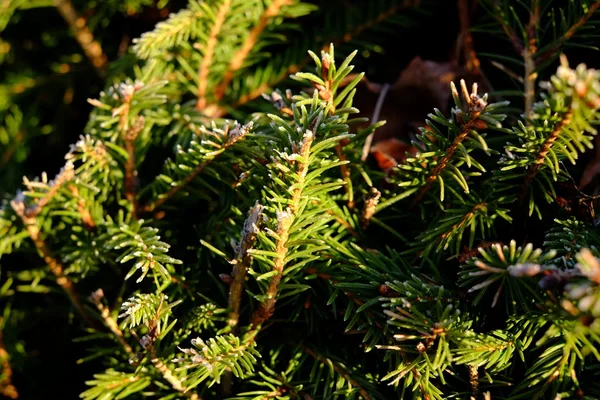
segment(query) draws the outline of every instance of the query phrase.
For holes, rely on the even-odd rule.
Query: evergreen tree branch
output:
[[[77,311],[85,322],[92,327],[96,325],[86,312],[73,283],[65,274],[63,265],[51,253],[41,235],[40,227],[38,226],[36,216],[27,216],[24,201],[12,200],[11,205],[15,212],[22,220],[31,239],[56,279],[57,284],[65,291],[71,300]]]
[[[557,52],[561,49],[565,42],[572,38],[575,34],[577,30],[587,23],[590,18],[600,9],[600,0],[598,0],[593,4],[591,5],[586,13],[575,23],[574,23],[556,43],[556,44],[538,56],[538,64],[552,57]]]
[[[105,306],[102,302],[102,298],[104,297],[104,293],[102,289],[97,289],[90,297],[91,301],[95,304],[106,326],[108,327],[131,358],[135,355],[135,353],[130,345],[125,341],[123,332],[120,328],[118,324],[112,316],[111,316],[109,308]]]
[[[6,350],[3,339],[3,325],[4,319],[0,315],[0,361],[2,364],[2,378],[0,381],[0,394],[8,398],[13,399],[17,399],[19,396],[18,392],[16,388],[12,383],[12,377],[13,373],[10,361],[8,352]]]
[[[401,4],[393,6],[377,15],[376,17],[358,26],[353,30],[345,34],[340,38],[334,42],[334,44],[347,43],[354,39],[365,31],[372,28],[386,20],[392,17],[401,11],[409,8],[416,7],[420,4],[421,0],[406,0]]]
[[[137,177],[137,173],[135,157],[135,140],[143,128],[145,122],[143,117],[139,116],[135,124],[128,129],[127,130],[124,135],[124,139],[125,149],[128,155],[127,161],[125,167],[125,194],[127,199],[132,205],[133,210],[132,213],[135,218],[137,215],[137,202],[136,197]]]
[[[184,178],[180,180],[165,193],[160,196],[157,200],[150,203],[141,209],[141,212],[150,213],[173,197],[182,190],[185,186],[189,184],[215,160],[237,142],[245,137],[248,132],[252,129],[253,123],[242,126],[238,125],[230,131],[229,125],[226,125],[222,135],[218,138],[227,138],[223,143],[216,144],[217,150],[212,151],[208,154],[204,155],[204,161],[199,164],[188,173]],[[214,133],[210,132],[212,138],[218,136]],[[195,156],[199,152],[194,149]],[[213,146],[216,143],[212,142]]]
[[[107,58],[103,51],[99,42],[95,40],[93,35],[87,26],[84,18],[78,15],[71,1],[72,0],[54,0],[54,3],[57,9],[63,18],[69,25],[76,39],[95,68],[100,76],[105,76],[107,65]]]
[[[270,19],[278,15],[283,6],[291,4],[291,0],[273,0],[273,1],[261,16],[258,22],[251,30],[242,46],[233,57],[229,66],[223,77],[222,82],[216,87],[215,92],[218,100],[220,100],[231,83],[236,73],[243,65],[248,56],[257,42],[260,36],[266,27]]]
[[[563,132],[563,128],[569,125],[573,111],[572,107],[569,105],[569,110],[561,116],[561,119],[556,124],[554,128],[538,151],[534,163],[526,176],[521,196],[521,200],[525,197],[529,190],[529,186],[539,171],[545,160],[548,153],[559,136]]]
[[[67,161],[64,168],[60,171],[56,177],[51,183],[49,189],[42,198],[36,199],[35,203],[31,206],[25,207],[23,211],[25,216],[29,218],[35,218],[40,214],[43,209],[53,198],[63,186],[65,183],[73,180],[75,176],[74,167],[72,162]],[[24,183],[29,189],[33,189],[33,183],[26,178],[24,178]]]
[[[470,29],[470,19],[469,0],[458,0],[460,28],[460,33],[465,62],[467,70],[476,75],[480,75],[480,62],[474,49],[473,38]],[[476,5],[476,2],[472,3]]]
[[[77,210],[81,216],[81,220],[87,229],[92,229],[96,227],[96,224],[88,209],[87,208],[85,199],[80,195],[79,190],[76,185],[69,185],[69,188],[74,197],[77,199]]]
[[[537,51],[537,47],[536,30],[538,26],[540,18],[540,7],[539,0],[533,0],[531,5],[530,18],[526,32],[528,39],[527,43],[522,53],[524,60],[525,73],[524,80],[525,112],[526,117],[530,116],[533,108],[533,104],[535,96],[535,84],[537,77],[537,73],[535,70],[537,66],[534,58]]]
[[[232,1],[233,0],[224,0],[223,4],[220,6],[205,46],[205,49],[199,71],[199,76],[198,97],[196,107],[198,110],[202,110],[207,106],[206,93],[210,69],[212,62],[215,49],[218,43],[218,38],[226,16],[229,11]]]
[[[263,219],[262,214],[264,207],[257,203],[249,212],[249,216],[245,221],[240,242],[237,247],[235,260],[233,261],[234,265],[232,276],[233,276],[233,281],[230,287],[228,306],[230,310],[227,323],[234,333],[237,327],[239,320],[241,300],[248,269],[252,261],[252,255],[247,251],[252,248],[257,239],[257,234],[262,224]]]
[[[188,390],[183,384],[181,380],[175,376],[172,372],[163,362],[158,356],[155,347],[152,342],[147,348],[150,355],[150,360],[154,366],[161,374],[166,381],[171,385],[173,389],[183,394],[191,400],[201,400],[201,397],[196,393]]]
[[[334,362],[306,346],[302,346],[304,352],[312,357],[319,362],[323,364],[331,366],[332,368],[349,382],[352,387],[358,388],[360,394],[364,400],[371,400],[371,396],[369,394],[356,380],[352,378],[349,372],[344,367],[339,365],[338,363]]]
[[[289,235],[289,230],[294,220],[295,214],[300,204],[306,176],[308,172],[311,146],[314,139],[314,133],[307,131],[302,142],[299,154],[301,156],[297,159],[298,167],[297,174],[298,178],[293,192],[291,201],[287,210],[282,212],[278,213],[278,222],[277,233],[278,237],[275,251],[277,255],[274,261],[273,270],[277,272],[270,282],[266,294],[266,299],[253,314],[251,318],[251,333],[250,338],[253,340],[260,326],[271,317],[275,309],[276,297],[283,272],[287,250],[286,246]]]
[[[420,188],[413,202],[413,205],[419,204],[438,177],[445,169],[463,141],[468,137],[472,130],[478,127],[478,119],[487,104],[477,96],[477,87],[475,84],[472,92],[469,96],[465,81],[461,79],[461,87],[465,101],[467,101],[469,110],[469,119],[461,124],[460,131],[446,151],[446,153],[439,161],[427,179],[424,186]],[[455,98],[458,98],[458,91],[452,82],[452,91]]]

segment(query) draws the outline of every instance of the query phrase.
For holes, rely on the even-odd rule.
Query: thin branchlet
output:
[[[270,282],[266,292],[266,299],[253,314],[251,318],[251,330],[249,336],[253,341],[261,326],[271,317],[275,310],[276,298],[285,265],[285,260],[288,250],[286,246],[289,236],[289,230],[294,220],[296,213],[301,201],[305,178],[308,172],[310,151],[314,138],[314,132],[307,130],[301,143],[299,151],[300,157],[297,161],[298,166],[297,173],[298,179],[293,192],[291,201],[287,209],[277,213],[277,232],[278,237],[275,251],[277,255],[274,261],[273,270],[277,272]]]

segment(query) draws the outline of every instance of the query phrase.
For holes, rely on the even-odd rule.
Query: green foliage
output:
[[[221,376],[224,374],[226,369],[231,370],[236,377],[243,378],[254,370],[254,365],[260,355],[254,348],[253,344],[243,343],[240,338],[230,335],[221,335],[210,339],[206,342],[199,338],[190,340],[194,348],[180,348],[184,355],[172,361],[183,364],[179,369],[191,370],[186,377],[186,382],[188,390],[193,388],[209,378],[213,379],[209,385],[210,386],[215,383],[220,383]]]
[[[368,156],[372,135],[384,122],[370,123],[364,116],[381,111],[356,108],[363,86],[383,92],[352,65],[382,48],[377,42],[397,26],[412,26],[403,10],[415,6],[411,1],[377,0],[357,9],[354,2],[320,2],[293,0],[191,0],[180,8],[167,1],[129,0],[91,8],[86,30],[100,35],[102,9],[110,16],[168,9],[171,14],[134,42],[133,50],[103,69],[89,60],[106,89],[88,101],[93,108],[83,134],[68,151],[57,177],[23,178],[24,192],[6,191],[0,211],[1,302],[0,347],[19,379],[29,371],[17,362],[37,350],[38,342],[18,341],[19,328],[48,317],[53,327],[64,323],[64,337],[85,363],[88,388],[79,396],[84,399],[159,398],[299,399],[594,398],[600,391],[595,375],[600,364],[600,252],[593,203],[597,199],[576,185],[587,150],[595,146],[600,102],[600,72],[582,65],[570,68],[565,59],[537,94],[537,78],[573,38],[594,40],[584,34],[594,21],[597,1],[571,2],[559,18],[556,3],[483,1],[486,10],[498,6],[493,26],[504,31],[523,58],[525,107],[509,108],[508,102],[479,92],[478,85],[449,85],[454,107],[426,115],[409,157],[385,171]],[[40,127],[31,109],[13,93],[11,77],[0,89],[0,154],[10,168],[0,179],[19,173],[32,136],[20,134],[25,126]],[[9,1],[9,14],[21,15],[24,3]],[[1,17],[0,34],[14,21]],[[11,377],[2,370],[0,390]],[[303,38],[293,45],[286,42],[299,33]],[[15,68],[10,55],[0,59]],[[528,29],[523,14],[535,22]],[[305,21],[321,21],[308,29]],[[361,50],[348,52],[349,43]]]

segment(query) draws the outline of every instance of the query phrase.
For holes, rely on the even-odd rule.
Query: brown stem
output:
[[[36,218],[42,210],[52,199],[66,182],[70,181],[74,178],[75,174],[74,168],[72,163],[67,162],[65,166],[54,180],[52,185],[44,197],[40,198],[31,206],[23,209],[24,215],[29,218]],[[28,183],[29,181],[24,179],[26,186],[31,189]]]
[[[355,206],[354,198],[353,197],[352,188],[350,184],[350,171],[347,164],[341,164],[340,167],[341,176],[344,183],[344,188],[346,192],[348,199],[347,203],[349,210],[353,210]],[[338,157],[340,161],[346,161],[346,158],[343,152],[343,146],[342,141],[336,145],[336,152]]]
[[[397,13],[409,7],[416,7],[420,2],[420,0],[406,0],[404,4],[392,7],[378,15],[374,18],[359,26],[339,39],[333,41],[334,44],[344,43],[349,41],[366,30],[375,26],[385,20],[392,17]],[[269,82],[264,83],[254,90],[247,94],[242,96],[234,103],[233,107],[238,108],[259,97],[273,86],[277,84],[290,75],[302,70],[306,64],[313,59],[309,57],[305,57],[300,63],[290,66],[281,74]],[[220,118],[227,114],[227,109],[217,105],[210,109],[206,108],[205,113],[214,118]],[[221,88],[224,91],[231,81],[230,79],[229,83]]]
[[[474,49],[473,40],[470,30],[470,12],[468,4],[468,0],[458,0],[458,4],[460,24],[460,34],[466,67],[468,71],[475,75],[480,75],[480,62]]]
[[[186,388],[183,384],[180,379],[176,377],[157,355],[154,345],[149,345],[148,350],[150,355],[150,359],[155,368],[160,372],[163,377],[171,386],[175,390],[184,394],[184,395],[192,400],[200,400],[198,393],[186,391]]]
[[[87,314],[72,281],[64,274],[64,267],[51,253],[41,235],[40,229],[35,216],[27,216],[25,212],[25,206],[23,202],[13,200],[10,205],[21,218],[26,228],[31,239],[56,279],[57,284],[65,291],[71,300],[77,311],[90,327],[95,327],[95,323]]]
[[[469,378],[472,390],[473,396],[475,396],[475,399],[479,394],[479,380],[478,367],[475,365],[470,365],[468,366],[469,372]]]
[[[119,342],[130,357],[134,356],[135,354],[131,346],[125,341],[123,333],[115,319],[111,316],[109,308],[104,305],[101,300],[104,296],[103,289],[99,289],[95,292],[94,292],[90,298],[97,308],[106,325],[116,337]]]
[[[377,205],[381,197],[381,193],[377,189],[373,187],[367,197],[361,214],[361,224],[363,229],[367,228],[372,218],[375,213]]]
[[[18,392],[16,388],[12,383],[12,377],[13,373],[12,368],[10,364],[9,355],[5,347],[3,340],[3,332],[2,328],[3,324],[3,319],[4,318],[0,317],[0,360],[2,364],[2,373],[3,377],[0,381],[0,395],[4,396],[11,399],[17,399],[19,396]]]
[[[598,0],[590,6],[586,14],[570,27],[567,31],[554,46],[543,52],[539,57],[539,61],[544,61],[548,59],[558,51],[559,51],[563,44],[568,40],[575,34],[577,30],[587,23],[588,21],[600,7],[600,0]]]
[[[418,204],[429,190],[438,177],[444,170],[461,143],[465,140],[470,132],[475,128],[480,112],[472,112],[469,121],[462,126],[461,131],[456,137],[451,145],[446,151],[446,155],[441,158],[429,177],[427,178],[426,183],[418,192],[413,204]]]
[[[405,9],[418,6],[420,4],[420,0],[406,0],[401,4],[393,6],[379,14],[374,18],[358,26],[352,31],[347,33],[340,39],[333,43],[337,44],[342,43],[346,43],[350,41],[355,37],[359,35],[366,30],[371,28],[392,17],[399,12]]]
[[[125,192],[126,198],[132,205],[133,210],[132,213],[134,217],[137,216],[137,203],[136,199],[137,177],[138,173],[137,173],[135,157],[135,140],[143,128],[145,122],[144,118],[140,116],[134,124],[134,125],[125,131],[124,138],[125,149],[129,155],[125,167]]]
[[[368,392],[355,380],[351,377],[349,372],[338,364],[334,362],[330,363],[327,358],[319,354],[313,350],[305,346],[303,346],[304,351],[309,355],[318,361],[325,364],[332,366],[334,370],[344,377],[353,387],[358,388],[361,396],[366,400],[370,400],[371,398]]]
[[[199,77],[198,98],[196,106],[197,110],[202,110],[207,106],[206,93],[208,85],[209,72],[212,61],[214,55],[214,51],[218,42],[218,36],[225,21],[225,18],[231,5],[232,0],[225,0],[223,4],[220,7],[210,32],[209,37],[206,43],[206,47],[199,70]]]
[[[326,211],[329,215],[334,216],[336,221],[346,228],[351,235],[358,238],[361,235],[356,231],[355,231],[351,225],[345,220],[338,215],[336,215],[334,211],[330,209]]]
[[[95,221],[94,220],[86,206],[86,202],[80,195],[78,188],[74,185],[70,185],[69,188],[74,197],[77,198],[78,203],[77,208],[80,215],[83,223],[87,229],[92,229],[96,227]]]
[[[233,271],[233,281],[230,287],[228,306],[230,310],[227,324],[235,334],[239,320],[241,300],[245,281],[247,275],[247,271],[252,262],[253,257],[248,250],[252,249],[257,239],[257,234],[262,223],[262,216],[263,206],[257,203],[250,211],[249,215],[244,224],[241,240],[237,248]]]
[[[224,135],[229,135],[228,139],[220,148],[213,158],[208,159],[200,164],[186,176],[180,184],[173,186],[170,190],[157,200],[148,204],[140,210],[141,212],[148,213],[152,212],[174,196],[187,185],[193,181],[201,172],[224,152],[232,146],[239,140],[245,137],[245,136],[253,125],[250,124],[233,128],[239,131],[233,131],[229,134],[229,127],[227,124]]]
[[[534,162],[534,163],[526,177],[523,187],[521,198],[522,200],[528,192],[531,183],[537,174],[544,162],[547,155],[554,143],[558,138],[564,127],[570,123],[570,122],[573,111],[571,108],[555,126],[553,130],[541,147]]]
[[[525,72],[524,79],[525,115],[529,117],[532,111],[535,94],[535,84],[537,77],[537,72],[534,71],[537,66],[534,56],[537,51],[537,42],[535,32],[537,26],[539,22],[540,14],[540,6],[538,0],[532,0],[532,10],[526,32],[527,32],[528,41],[526,46],[522,53],[524,60]]]
[[[95,68],[100,76],[105,76],[107,64],[107,59],[100,44],[95,40],[93,35],[87,26],[84,18],[78,15],[71,1],[72,0],[54,0],[54,3],[57,9],[63,18],[69,25],[76,39]]]
[[[513,29],[507,25],[505,23],[500,13],[493,13],[497,21],[511,42],[515,50],[519,54],[523,54],[524,47],[521,41]],[[495,0],[495,9],[501,9],[501,5],[499,4],[499,0]]]
[[[468,223],[471,218],[479,211],[487,206],[488,204],[484,202],[475,205],[470,211],[463,215],[459,222],[455,224],[440,236],[437,243],[440,243],[450,234],[457,231],[464,227],[464,225]]]
[[[300,204],[305,178],[308,172],[310,151],[314,136],[313,132],[307,131],[304,137],[300,151],[302,160],[298,160],[298,180],[295,186],[290,204],[287,210],[278,215],[278,225],[277,232],[278,238],[275,251],[277,254],[273,269],[278,272],[271,280],[267,289],[266,295],[266,299],[253,314],[251,318],[251,326],[250,337],[252,341],[263,323],[271,317],[275,309],[276,297],[283,272],[288,248],[286,247],[289,236],[289,230],[295,218],[294,214],[297,210]]]
[[[258,22],[251,30],[243,45],[242,46],[233,57],[228,69],[225,73],[223,80],[217,87],[215,90],[216,97],[220,100],[231,83],[234,77],[236,72],[240,69],[258,40],[260,36],[266,27],[269,20],[273,17],[277,16],[283,6],[291,4],[291,0],[273,0],[273,1],[261,16]]]

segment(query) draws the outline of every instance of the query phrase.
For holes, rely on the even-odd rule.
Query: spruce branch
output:
[[[564,129],[571,121],[573,111],[570,107],[567,112],[562,114],[560,118],[537,152],[534,162],[532,166],[527,173],[520,198],[523,199],[529,192],[531,183],[534,179],[539,171],[546,161],[546,157],[557,139]]]
[[[2,379],[0,381],[0,394],[6,397],[6,398],[15,399],[19,398],[19,394],[16,387],[13,385],[12,381],[13,371],[10,362],[10,358],[3,341],[3,327],[4,319],[0,315],[0,352],[1,372]]]
[[[107,65],[107,58],[103,51],[99,42],[95,40],[93,35],[87,26],[84,18],[78,15],[71,1],[72,0],[54,0],[54,3],[57,9],[63,18],[68,24],[76,39],[100,76],[105,76]]]
[[[460,36],[466,67],[468,71],[475,75],[480,75],[480,62],[474,49],[473,38],[470,29],[471,26],[470,19],[469,0],[458,0],[459,17],[460,25]],[[476,2],[471,2],[475,5],[476,5]]]
[[[257,202],[254,207],[250,209],[248,217],[245,221],[243,227],[240,241],[236,249],[236,256],[232,263],[234,265],[232,275],[233,281],[230,287],[228,306],[230,310],[228,318],[227,324],[235,334],[239,320],[240,308],[243,291],[248,269],[252,261],[252,256],[248,250],[252,249],[257,239],[257,234],[261,227],[263,220],[263,214],[264,207]]]
[[[111,315],[109,308],[103,304],[102,300],[104,297],[104,293],[102,289],[98,289],[90,296],[90,300],[95,304],[105,324],[115,336],[125,351],[126,351],[130,358],[134,356],[135,354],[132,347],[125,341],[123,332],[120,328],[118,324],[115,320]]]
[[[28,233],[35,246],[41,255],[48,267],[55,277],[58,285],[65,291],[75,307],[78,313],[87,324],[92,327],[96,325],[87,313],[76,290],[74,283],[65,275],[63,266],[59,260],[53,256],[46,244],[41,234],[41,230],[38,225],[37,216],[28,216],[26,212],[26,208],[23,200],[16,199],[11,202],[11,206],[23,222]]]
[[[458,133],[450,145],[446,150],[446,154],[437,162],[435,167],[427,178],[424,185],[419,189],[415,198],[413,201],[413,205],[419,204],[443,171],[448,167],[450,161],[463,142],[471,132],[482,125],[487,125],[478,119],[487,106],[486,100],[478,96],[477,91],[477,84],[474,84],[470,94],[463,79],[460,83],[463,97],[467,104],[468,109],[467,118],[461,122]],[[454,98],[458,99],[459,95],[454,83],[451,83],[451,87]]]
[[[276,242],[275,254],[277,255],[274,261],[273,270],[277,273],[272,278],[266,292],[266,299],[253,314],[251,318],[251,336],[252,340],[264,322],[271,317],[275,309],[276,297],[282,276],[288,249],[286,246],[289,236],[289,230],[293,222],[300,203],[305,179],[308,172],[311,149],[315,134],[307,129],[300,147],[299,156],[296,160],[298,167],[296,172],[297,176],[297,182],[293,190],[291,201],[288,207],[285,211],[278,212],[277,218],[278,224],[276,233],[278,238]]]
[[[538,64],[543,62],[547,60],[556,54],[563,46],[568,40],[572,38],[579,29],[586,24],[589,20],[600,8],[600,0],[596,0],[588,9],[586,13],[572,25],[569,28],[554,45],[537,55]]]
[[[24,208],[23,212],[25,217],[35,219],[58,193],[68,182],[72,182],[75,178],[75,172],[73,162],[67,161],[64,167],[63,167],[52,181],[48,182],[47,175],[43,172],[41,182],[31,181],[24,176],[23,181],[24,185],[33,193],[36,189],[44,189],[46,191],[42,197],[36,199],[32,205],[25,207],[25,203],[23,203]]]
[[[265,10],[257,23],[250,31],[245,41],[240,49],[235,54],[232,59],[228,68],[225,73],[221,82],[215,89],[215,93],[219,101],[222,98],[226,91],[229,87],[236,73],[243,65],[271,18],[276,17],[284,6],[292,4],[292,0],[273,0],[269,6]]]
[[[351,376],[350,372],[346,369],[344,365],[331,360],[307,346],[302,346],[303,351],[320,363],[328,365],[332,368],[350,384],[353,388],[357,388],[360,394],[364,400],[370,400],[372,398],[365,388]]]
[[[150,213],[162,205],[177,194],[189,184],[221,155],[249,133],[253,126],[253,122],[243,125],[236,124],[232,129],[227,124],[223,130],[213,127],[212,131],[205,128],[201,128],[203,135],[201,143],[194,141],[191,143],[189,149],[185,152],[180,146],[178,149],[178,165],[171,162],[167,163],[168,175],[176,175],[177,181],[165,174],[158,178],[168,179],[170,183],[170,188],[167,192],[157,195],[158,199],[149,203],[141,209],[141,212]],[[185,165],[193,162],[196,166]],[[206,144],[206,148],[202,147],[201,144]],[[183,164],[185,168],[180,167]]]
[[[539,0],[533,0],[531,5],[530,18],[526,31],[527,38],[527,42],[522,54],[524,61],[525,72],[524,81],[525,111],[525,115],[529,117],[532,111],[533,103],[535,96],[535,85],[537,77],[535,55],[538,49],[536,35],[536,30],[538,26],[540,18],[540,7]]]
[[[144,127],[145,121],[143,117],[139,116],[134,124],[125,131],[123,139],[124,141],[125,149],[128,155],[127,161],[125,167],[125,196],[132,206],[132,213],[135,218],[137,215],[137,203],[136,196],[137,178],[137,173],[135,155],[135,140]]]
[[[394,5],[378,14],[377,16],[359,25],[351,31],[346,33],[341,37],[334,41],[334,44],[348,43],[365,31],[374,27],[386,20],[389,19],[400,12],[408,8],[412,8],[416,7],[420,4],[421,0],[404,0],[402,4]]]
[[[168,304],[163,307],[166,296],[162,295],[138,295],[123,303],[124,313],[119,316],[126,316],[125,326],[133,327],[142,323],[148,328],[148,332],[141,339],[133,329],[130,330],[131,334],[137,339],[143,350],[148,352],[150,361],[158,372],[162,375],[163,379],[169,383],[173,389],[189,398],[193,400],[200,400],[198,394],[188,389],[178,377],[174,375],[170,368],[166,365],[158,355],[155,344],[162,332],[161,325],[163,329],[172,308],[182,301],[178,301]],[[141,359],[141,355],[135,354],[132,360],[134,362]]]
[[[361,220],[362,228],[366,229],[370,223],[371,219],[376,211],[377,205],[381,197],[381,193],[375,188],[371,188],[370,193],[366,196],[365,203],[361,215]]]
[[[186,370],[191,369],[194,371],[186,376],[185,380],[188,384],[185,390],[189,390],[195,387],[207,379],[212,378],[212,384],[216,383],[220,383],[222,375],[231,370],[236,377],[242,378],[254,372],[254,365],[260,356],[253,342],[242,341],[237,337],[231,334],[226,335],[220,335],[205,341],[200,338],[191,339],[192,348],[178,348],[183,352],[183,356],[175,358],[171,361],[182,364],[177,370]]]
[[[81,195],[77,186],[75,185],[69,185],[69,188],[74,197],[77,199],[77,209],[81,217],[82,222],[88,230],[96,228],[96,224],[88,209],[85,199]]]
[[[199,73],[198,96],[196,107],[199,110],[204,110],[207,104],[206,96],[206,92],[208,85],[208,80],[214,53],[218,43],[218,37],[225,20],[226,16],[230,9],[232,0],[224,0],[222,4],[219,6],[219,10],[215,17],[211,30],[205,45],[203,57],[200,66]]]

